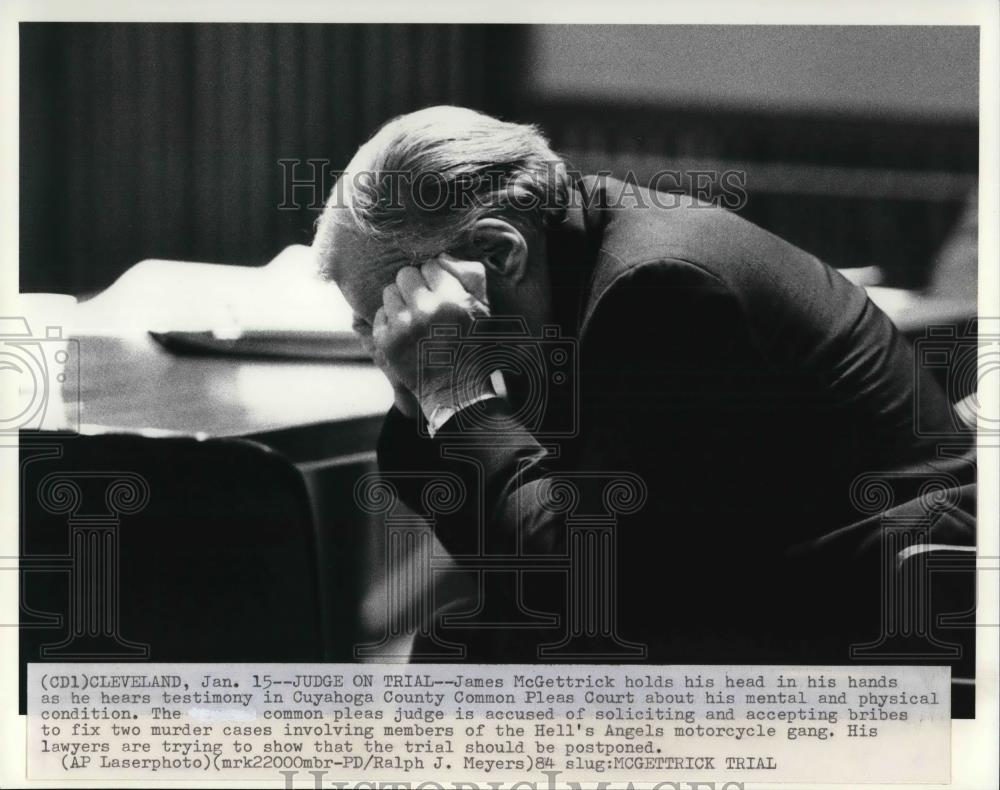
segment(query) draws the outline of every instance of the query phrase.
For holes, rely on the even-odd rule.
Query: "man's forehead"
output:
[[[343,225],[337,225],[330,235],[328,253],[328,267],[333,279],[337,281],[356,278],[359,274],[370,276],[380,269],[398,267],[408,262],[408,257],[401,251],[374,240],[357,229]]]
[[[393,281],[400,268],[413,264],[416,260],[413,254],[372,239],[356,229],[339,224],[330,235],[326,252],[326,265],[328,273],[338,285],[356,312],[369,319],[380,305],[382,289]]]

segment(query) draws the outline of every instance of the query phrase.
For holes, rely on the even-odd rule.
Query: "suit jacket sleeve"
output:
[[[401,499],[415,510],[421,512],[420,489],[427,478],[406,479],[406,472],[442,472],[457,476],[462,482],[465,495],[458,510],[436,518],[436,535],[452,554],[476,553],[481,549],[495,553],[510,553],[516,551],[542,552],[559,550],[557,532],[546,528],[552,517],[537,506],[540,485],[550,468],[549,454],[512,415],[506,400],[498,398],[484,403],[491,420],[498,428],[496,435],[471,439],[463,436],[459,421],[453,418],[432,438],[419,435],[416,423],[393,409],[386,418],[378,443],[378,463],[382,473],[393,474]]]
[[[454,554],[474,553],[481,548],[489,552],[543,554],[565,551],[564,518],[542,507],[552,482],[546,476],[562,467],[562,460],[539,442],[515,418],[505,400],[495,399],[486,404],[497,433],[476,439],[463,436],[461,421],[453,418],[432,439],[418,435],[416,423],[393,410],[386,419],[378,446],[379,466],[384,473],[439,470],[459,476],[468,494],[459,510],[436,519],[436,532],[443,545]],[[713,336],[733,338],[732,322],[742,320],[734,298],[709,274],[683,261],[654,261],[624,273],[608,287],[594,312],[588,343],[591,351],[609,359],[601,374],[595,374],[589,400],[598,408],[583,414],[585,439],[572,471],[620,470],[626,461],[615,448],[636,438],[614,435],[620,426],[615,417],[632,410],[632,404],[620,401],[629,386],[619,375],[653,376],[643,383],[657,399],[672,382],[690,381],[691,353],[663,354],[668,342],[678,345],[678,327],[691,312],[708,322]],[[401,474],[400,495],[419,511],[417,481],[410,485]],[[684,316],[661,309],[669,303],[685,304]],[[654,405],[647,419],[663,421],[666,416]],[[636,316],[662,316],[663,321],[636,320]],[[680,377],[670,375],[671,363],[685,374]],[[581,499],[601,494],[582,490]],[[699,338],[711,344],[704,329]],[[668,492],[656,491],[658,497],[670,496]],[[584,477],[576,485],[588,486]],[[596,478],[593,487],[605,485]]]

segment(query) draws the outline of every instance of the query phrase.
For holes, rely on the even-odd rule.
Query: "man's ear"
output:
[[[512,283],[517,283],[524,277],[528,262],[529,253],[527,241],[521,231],[509,222],[496,218],[484,218],[477,221],[473,230],[473,243],[479,258],[486,267]]]

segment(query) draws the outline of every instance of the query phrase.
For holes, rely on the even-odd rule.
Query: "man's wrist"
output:
[[[451,417],[460,411],[485,400],[500,397],[506,397],[506,389],[500,371],[495,371],[491,376],[477,385],[464,388],[450,388],[430,393],[420,399],[420,407],[426,420],[429,434],[433,437]]]

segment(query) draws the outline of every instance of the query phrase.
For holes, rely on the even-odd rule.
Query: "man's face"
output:
[[[337,225],[333,230],[327,255],[329,271],[354,312],[355,330],[364,335],[369,335],[375,314],[382,305],[383,289],[393,283],[397,274],[402,267],[418,263],[411,256],[372,241],[361,233],[347,226]]]
[[[437,256],[429,251],[419,258],[410,253],[372,240],[346,223],[333,226],[326,242],[327,268],[354,312],[354,328],[362,335],[370,335],[375,314],[383,305],[383,292],[386,286],[393,284],[400,269],[406,266],[417,266]],[[521,279],[519,287],[512,286],[504,276],[491,277],[480,262],[476,264],[477,275],[470,272],[468,262],[481,260],[481,252],[474,250],[460,250],[454,263],[446,266],[462,283],[466,290],[479,300],[489,305],[494,314],[518,315],[526,319],[533,330],[540,331],[541,324],[552,320],[547,289],[542,287],[544,278],[540,276],[543,261],[532,261],[528,268],[528,275]]]

